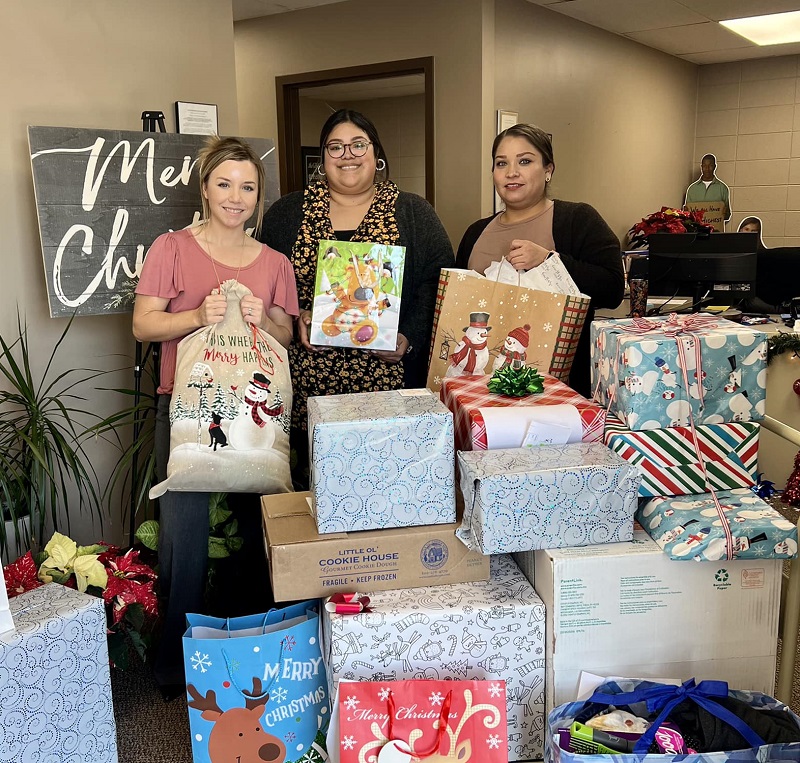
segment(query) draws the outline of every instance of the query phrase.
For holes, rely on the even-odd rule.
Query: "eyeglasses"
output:
[[[345,149],[349,147],[352,157],[361,157],[365,155],[371,142],[363,140],[359,140],[351,143],[345,143],[336,141],[326,144],[325,148],[331,158],[337,159],[343,157],[345,153]]]

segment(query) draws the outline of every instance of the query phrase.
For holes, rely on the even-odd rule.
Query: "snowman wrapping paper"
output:
[[[717,561],[727,558],[726,528],[730,529],[734,559],[789,559],[797,556],[797,527],[747,488],[716,492],[725,518],[724,522],[715,506],[713,496],[709,493],[676,497],[660,497],[643,502],[635,518],[672,560]]]
[[[456,534],[468,548],[487,554],[506,553],[626,541],[633,538],[633,518],[637,505],[640,477],[636,468],[600,443],[577,443],[572,444],[488,451],[458,452],[460,483],[465,505],[463,521]]]
[[[330,694],[334,697],[339,681],[387,681],[413,679],[448,679],[505,680],[509,761],[542,759],[544,726],[545,616],[544,605],[511,556],[492,556],[490,581],[369,593],[371,611],[353,615],[323,612],[323,655],[326,659]]]
[[[311,461],[311,488],[314,498],[314,513],[320,534],[386,528],[441,524],[455,522],[454,434],[452,413],[428,389],[417,390],[398,390],[309,397],[308,402],[308,426]]]
[[[722,319],[707,320],[706,324],[692,327],[695,316],[678,316],[665,319],[647,319],[653,330],[637,334],[632,321],[626,319],[594,321],[591,326],[592,368],[592,387],[595,399],[633,431],[690,426],[690,413],[696,425],[761,420],[765,414],[767,338],[763,332]],[[686,362],[687,390],[677,343],[682,345]]]
[[[292,396],[287,351],[273,336],[244,322],[239,305],[241,298],[250,293],[248,288],[232,279],[221,284],[221,292],[229,300],[222,323],[202,328],[184,338],[178,345],[174,388],[170,406],[170,452],[166,480],[151,488],[150,499],[156,498],[168,491],[235,492],[267,494],[292,491],[289,464],[289,436]]]

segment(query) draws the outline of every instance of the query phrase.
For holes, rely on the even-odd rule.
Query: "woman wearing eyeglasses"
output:
[[[424,386],[440,268],[454,265],[454,254],[446,232],[431,205],[417,195],[400,191],[388,178],[388,161],[374,124],[359,112],[343,109],[332,114],[322,128],[320,138],[322,161],[319,180],[311,182],[305,191],[288,194],[272,205],[263,218],[261,241],[288,255],[294,267],[300,305],[296,339],[289,350],[294,392],[292,446],[298,456],[295,481],[302,485],[307,481],[308,446],[306,401],[308,396],[385,390]],[[315,347],[308,342],[315,283],[319,240],[360,241],[407,247],[396,349],[376,352],[358,349]]]

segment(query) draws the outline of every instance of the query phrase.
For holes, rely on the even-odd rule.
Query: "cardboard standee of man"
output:
[[[703,210],[703,220],[714,227],[714,231],[723,232],[725,228],[725,223],[731,218],[730,197],[729,187],[715,175],[716,159],[714,154],[708,153],[703,156],[701,162],[701,173],[698,180],[689,185],[686,191],[684,207],[689,210]]]
[[[445,377],[452,377],[468,375],[473,376],[483,376],[490,357],[487,340],[492,327],[488,325],[489,313],[481,312],[472,312],[470,316],[469,326],[463,329],[464,335],[451,356],[451,363],[446,372]]]
[[[527,356],[526,352],[530,341],[529,332],[531,328],[530,324],[525,323],[524,326],[517,327],[509,332],[493,364],[493,372],[509,366],[514,370],[525,367]]]

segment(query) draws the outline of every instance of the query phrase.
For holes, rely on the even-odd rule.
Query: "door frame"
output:
[[[412,74],[423,74],[425,90],[424,108],[425,112],[425,174],[426,198],[433,205],[435,200],[434,155],[434,57],[422,57],[417,58],[316,71],[276,77],[276,93],[280,182],[281,194],[303,189],[301,148],[299,91],[304,88],[347,82],[388,78]]]

